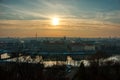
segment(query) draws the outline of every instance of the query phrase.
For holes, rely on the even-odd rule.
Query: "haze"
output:
[[[110,37],[108,36],[115,37],[120,37],[120,0],[0,0],[0,37],[34,37],[37,31],[37,35],[40,37],[61,37],[65,36],[72,37]],[[55,16],[59,17],[60,21],[60,24],[56,26],[52,25],[51,22],[51,18],[55,18],[53,17]]]

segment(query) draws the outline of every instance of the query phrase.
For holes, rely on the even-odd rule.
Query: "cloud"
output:
[[[0,36],[10,36],[15,37],[13,36],[20,37],[27,37],[25,36],[29,37],[34,36],[34,35],[37,31],[39,36],[45,36],[43,37],[47,36],[51,37],[56,36],[70,36],[79,37],[77,36],[86,37],[97,37],[114,36],[119,36],[120,34],[120,29],[120,25],[115,25],[110,23],[102,24],[100,23],[102,22],[95,21],[91,21],[91,22],[87,20],[88,21],[82,20],[78,20],[72,21],[64,20],[64,21],[60,23],[62,24],[58,26],[54,26],[50,24],[47,23],[50,21],[36,20],[0,20]]]
[[[18,1],[20,3],[17,3],[17,0],[16,2],[11,2],[15,0],[12,0],[10,3],[8,0],[8,3],[0,3],[1,8],[0,10],[0,14],[3,14],[0,17],[2,19],[13,19],[18,20],[16,19],[20,20],[18,19],[27,20],[34,20],[38,19],[36,20],[43,19],[48,19],[54,16],[55,15],[56,15],[62,18],[66,18],[71,19],[75,18],[76,20],[76,18],[81,19],[94,19],[98,20],[109,21],[115,23],[119,23],[120,19],[120,10],[116,10],[106,11],[100,9],[102,8],[96,8],[95,11],[92,7],[93,10],[91,10],[90,5],[89,7],[85,7],[89,9],[90,8],[90,10],[87,10],[83,7],[85,6],[83,1],[81,1],[77,2],[73,0],[67,1],[60,0],[62,1],[56,0],[35,0],[37,1],[29,0],[24,0]],[[79,2],[82,5],[78,5]],[[86,3],[87,5],[87,2]]]
[[[34,32],[37,31],[41,33],[41,35],[43,34],[50,35],[44,32],[50,31],[52,35],[53,34],[59,32],[63,34],[63,33],[69,35],[74,35],[80,34],[85,36],[88,33],[89,36],[96,35],[96,37],[98,33],[99,37],[100,35],[105,36],[101,33],[106,33],[104,34],[109,35],[115,36],[115,35],[119,36],[120,34],[120,9],[112,9],[111,11],[107,11],[108,6],[104,8],[106,9],[102,9],[97,7],[94,8],[88,5],[83,5],[87,3],[80,0],[80,2],[76,2],[73,0],[69,1],[59,0],[35,0],[37,1],[31,0],[20,0],[19,3],[17,1],[13,2],[15,0],[13,0],[10,2],[6,0],[2,0],[4,1],[0,3],[0,34],[7,35],[9,35],[6,33],[11,32],[18,33],[24,31],[25,34],[28,35],[27,32],[30,34],[30,32]],[[57,27],[52,26],[51,23],[51,18],[53,17],[56,16],[60,18],[60,25]],[[115,7],[114,5],[113,7]],[[26,33],[25,31],[26,29]],[[60,35],[59,33],[58,35]],[[112,4],[111,5],[112,7]],[[97,34],[96,33],[97,31]]]
[[[103,30],[105,29],[107,31],[113,29],[119,30],[120,25],[118,24],[113,24],[108,22],[107,24],[107,22],[105,23],[98,21],[90,20],[76,19],[78,20],[74,19],[76,20],[61,20],[60,25],[59,24],[58,28],[53,28],[56,27],[52,25],[50,20],[0,20],[0,27],[1,25],[0,29],[4,29],[3,32],[5,29],[9,29],[9,30],[13,29],[17,29],[22,30],[22,29],[27,30],[31,30],[35,29],[34,30],[38,29],[41,30],[46,30],[44,29],[49,30],[59,30],[64,31],[62,30],[71,31],[88,30],[93,30],[91,31],[99,30]]]

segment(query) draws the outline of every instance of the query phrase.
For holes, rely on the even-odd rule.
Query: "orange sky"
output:
[[[65,36],[72,37],[110,37],[108,36],[115,37],[119,37],[120,35],[120,27],[119,29],[120,25],[119,24],[115,24],[107,22],[97,21],[93,20],[75,19],[67,20],[63,19],[63,21],[61,18],[59,25],[56,26],[52,25],[51,20],[52,19],[48,20],[0,20],[0,36],[3,37],[34,37],[37,31],[38,37],[61,37]]]
[[[120,37],[120,0],[0,0],[0,37],[34,37],[37,32],[39,38],[40,37],[61,37],[65,36],[70,37],[115,37]],[[58,17],[60,20],[59,25],[56,26],[52,25],[52,21],[51,21],[54,17]]]

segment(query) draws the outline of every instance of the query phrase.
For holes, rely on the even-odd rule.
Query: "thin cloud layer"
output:
[[[12,37],[16,36],[20,37],[33,36],[34,33],[38,32],[39,36],[63,36],[67,35],[65,36],[91,37],[102,37],[115,36],[120,37],[120,4],[119,6],[120,1],[118,0],[0,0],[0,36],[3,37],[11,36]],[[51,25],[51,18],[55,17],[53,16],[56,16],[60,18],[60,23],[59,25],[55,27],[56,26]]]

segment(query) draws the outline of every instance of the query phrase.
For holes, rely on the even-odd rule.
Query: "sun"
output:
[[[52,25],[59,25],[59,18],[55,17],[53,18],[52,19]]]

